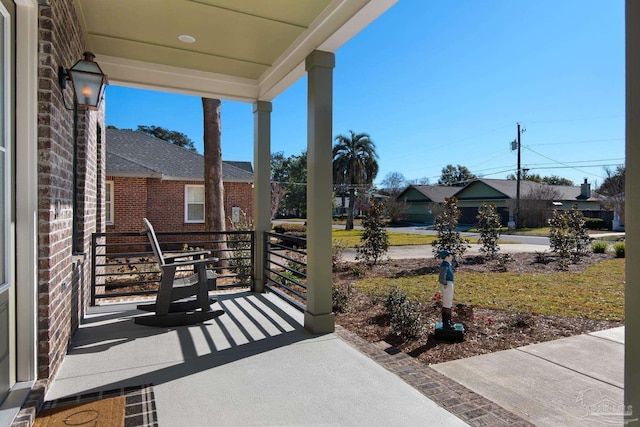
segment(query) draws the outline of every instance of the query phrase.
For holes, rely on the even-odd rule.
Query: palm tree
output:
[[[347,213],[347,220],[345,229],[349,230],[353,229],[353,224],[354,210],[356,195],[356,188],[361,188],[371,186],[378,172],[377,155],[375,151],[375,145],[368,134],[364,133],[356,134],[350,129],[350,136],[339,135],[334,139],[337,141],[333,148],[333,167],[334,183],[348,190],[349,194],[349,203]]]

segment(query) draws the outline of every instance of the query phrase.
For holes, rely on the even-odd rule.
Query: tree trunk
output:
[[[204,170],[205,192],[205,227],[207,231],[226,231],[226,226],[224,204],[224,194],[222,170],[221,135],[220,107],[222,103],[217,99],[202,98],[204,122]],[[222,235],[212,246],[215,256],[221,259],[228,257],[227,249],[226,236]],[[220,266],[226,266],[227,262],[222,262]]]
[[[347,213],[347,218],[346,223],[345,230],[352,230],[354,227],[354,216],[355,198],[356,200],[355,193],[355,189],[351,188],[350,190],[349,188],[349,201]]]

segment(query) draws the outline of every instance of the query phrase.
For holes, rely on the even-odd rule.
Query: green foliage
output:
[[[590,230],[601,230],[605,228],[606,224],[604,220],[600,218],[585,218],[585,227]]]
[[[354,210],[356,199],[356,189],[368,189],[377,175],[379,167],[374,143],[366,133],[361,133],[357,134],[350,130],[350,136],[341,135],[335,136],[336,143],[333,148],[333,179],[338,191],[342,193],[348,192],[349,196],[349,203],[347,213],[347,221],[344,229],[350,230],[353,229]]]
[[[450,164],[443,168],[441,172],[441,176],[438,181],[438,185],[453,186],[463,186],[477,177],[466,167],[460,165],[454,166]]]
[[[336,268],[336,265],[342,261],[342,257],[345,247],[340,241],[332,240],[332,246],[331,250],[332,254],[332,267]]]
[[[393,288],[389,293],[384,303],[386,309],[390,316],[390,324],[393,331],[402,337],[407,338],[419,337],[425,331],[425,326],[422,320],[422,314],[420,310],[418,302],[414,300],[410,300],[406,292],[398,288]]]
[[[462,238],[460,232],[456,231],[461,213],[457,206],[457,200],[454,196],[445,200],[445,205],[441,212],[436,217],[434,227],[437,232],[437,237],[432,243],[432,250],[435,256],[442,250],[447,250],[453,254],[454,258],[460,263],[463,256],[469,246],[469,239]]]
[[[500,215],[497,212],[496,206],[494,203],[488,204],[484,202],[478,210],[477,221],[478,219],[477,228],[480,235],[478,240],[480,244],[480,251],[486,258],[495,259],[499,251],[499,247],[498,242],[500,237],[501,229]]]
[[[538,174],[530,174],[523,170],[522,172],[521,179],[523,180],[535,182],[549,185],[553,185],[574,186],[574,182],[566,178],[560,177],[556,175],[546,176],[543,177]],[[509,174],[507,177],[508,180],[517,180],[517,176],[514,174]]]
[[[608,243],[606,242],[600,241],[596,241],[591,244],[591,249],[593,253],[606,253],[606,252],[608,248]]]
[[[307,154],[305,150],[299,155],[293,155],[285,158],[282,152],[271,154],[272,210],[272,216],[287,214],[302,217],[306,217]]]
[[[228,245],[231,250],[232,258],[228,260],[230,269],[235,271],[236,275],[235,280],[239,283],[245,282],[252,276],[251,265],[251,244],[250,233],[254,228],[251,220],[244,211],[241,210],[240,221],[236,222],[231,221],[233,231],[243,231],[248,233],[235,234],[231,234],[229,238]]]
[[[348,312],[350,308],[351,299],[353,291],[351,283],[346,285],[346,286],[334,284],[332,287],[332,298],[333,310],[334,312],[343,313]]]
[[[618,242],[614,244],[614,251],[616,255],[617,258],[625,258],[625,242]]]
[[[549,222],[550,226],[550,244],[552,251],[560,257],[560,261],[559,265],[562,270],[566,269],[570,261],[576,261],[580,256],[585,254],[588,250],[591,239],[586,232],[585,221],[582,213],[578,210],[575,204],[571,210],[560,213],[558,210],[554,210],[553,215]]]
[[[306,227],[304,224],[290,223],[282,223],[274,226],[273,228],[274,232],[282,234],[291,233],[306,233]]]
[[[387,252],[389,245],[389,236],[384,228],[385,224],[382,217],[382,204],[372,197],[370,209],[362,220],[363,232],[361,239],[361,244],[357,248],[357,254],[356,259],[361,259],[368,263],[375,265],[380,258]]]
[[[146,134],[168,142],[191,151],[196,151],[193,140],[192,140],[185,134],[181,132],[169,130],[158,126],[149,126],[139,125],[136,130]]]

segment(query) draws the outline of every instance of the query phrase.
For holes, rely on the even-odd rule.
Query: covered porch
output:
[[[333,334],[313,335],[303,328],[303,314],[273,294],[236,292],[214,295],[219,299],[214,308],[223,308],[226,314],[203,324],[188,327],[151,328],[134,324],[133,317],[146,314],[135,309],[135,304],[108,304],[91,308],[75,337],[63,364],[46,396],[48,400],[130,386],[152,384],[159,425],[176,426],[243,425],[414,425],[428,419],[431,425],[465,425],[460,419]]]

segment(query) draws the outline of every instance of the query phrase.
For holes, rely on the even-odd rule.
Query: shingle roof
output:
[[[106,129],[106,164],[107,174],[113,175],[124,174],[131,174],[190,180],[204,180],[204,157],[196,152],[190,151],[163,140],[132,130]],[[253,182],[253,170],[250,162],[234,161],[222,161],[223,180],[227,182]]]
[[[451,197],[461,188],[457,187],[446,186],[422,185],[412,185],[406,189],[403,193],[407,191],[409,188],[413,188],[420,192],[433,202],[436,203],[445,203],[445,199]]]
[[[520,190],[521,198],[527,198],[525,197],[540,186],[556,191],[560,196],[558,200],[570,201],[585,200],[594,201],[599,200],[598,195],[595,191],[591,190],[590,198],[581,197],[581,186],[575,186],[549,185],[539,183],[532,181],[522,180],[520,183]],[[468,184],[457,192],[463,192],[464,189],[478,182],[481,182],[489,186],[502,193],[509,198],[516,199],[517,195],[517,180],[495,179],[477,179]]]

